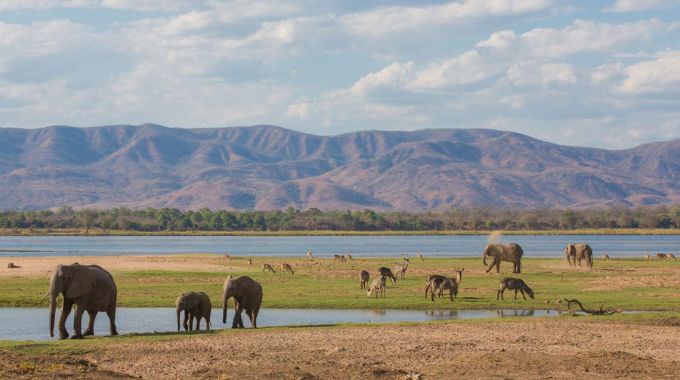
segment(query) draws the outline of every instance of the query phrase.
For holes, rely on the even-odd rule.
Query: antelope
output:
[[[605,260],[610,260],[610,256],[608,254],[604,254],[603,256],[602,254],[602,259]]]
[[[248,259],[248,265],[250,271],[253,263],[253,259]]]
[[[367,291],[367,296],[370,297],[375,291],[376,297],[376,298],[381,297],[386,297],[385,291],[386,283],[386,279],[384,276],[380,276],[380,277],[373,280],[370,287]]]
[[[396,283],[398,281],[397,280],[393,273],[389,268],[385,267],[380,267],[378,270],[380,276],[383,277],[389,277],[392,283]]]
[[[659,260],[665,260],[666,258],[666,254],[662,253],[657,253],[656,255],[656,259]]]
[[[416,258],[421,259],[419,260],[424,261],[424,257],[423,256],[421,253],[417,253],[416,256]]]
[[[360,289],[362,289],[367,290],[367,287],[370,276],[368,271],[364,270],[363,269],[360,273]]]
[[[306,252],[306,256],[309,260],[313,260],[313,257],[312,252],[313,251],[309,250]]]
[[[667,253],[665,256],[666,260],[672,260],[677,261],[676,257],[671,253]]]
[[[408,263],[406,262],[404,263],[396,263],[394,269],[394,270],[400,277],[400,279],[404,279],[405,278],[405,274],[408,268]]]
[[[344,256],[342,255],[334,255],[334,261],[345,262],[346,262],[346,260]]]
[[[652,260],[652,256],[649,254],[648,254],[644,256],[644,258],[647,262],[648,261]]]
[[[292,267],[288,264],[286,263],[282,263],[284,264],[280,264],[280,271],[281,273],[288,272],[292,275],[294,275],[294,271]]]
[[[265,264],[267,263],[263,264],[262,265],[262,269],[263,273],[264,273],[268,271],[274,274],[276,273],[275,269],[269,264]]]
[[[504,278],[500,280],[499,289],[497,292],[497,299],[504,299],[503,296],[505,289],[515,290],[515,294],[514,299],[517,300],[517,292],[520,291],[525,301],[526,300],[525,291],[529,296],[530,298],[534,299],[534,292],[523,280],[515,278]]]
[[[346,253],[343,257],[344,257],[345,261],[347,260],[354,261],[353,257],[350,253]]]

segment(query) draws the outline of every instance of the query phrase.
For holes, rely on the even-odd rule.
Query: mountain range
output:
[[[139,126],[121,125],[84,128],[57,126],[38,129],[0,128],[0,209],[27,210],[65,206],[107,208],[121,206],[136,208],[156,207],[267,210],[293,208],[403,210],[439,210],[457,206],[483,206],[525,208],[559,207],[628,206],[680,203],[680,139],[643,145],[624,150],[608,150],[552,144],[517,133],[484,129],[433,129],[414,131],[364,131],[331,136],[318,136],[272,126],[182,129],[145,124]]]

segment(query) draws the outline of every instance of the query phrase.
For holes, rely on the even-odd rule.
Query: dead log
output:
[[[614,309],[610,309],[604,310],[602,304],[599,309],[585,309],[581,302],[576,299],[570,300],[565,298],[564,302],[565,300],[570,311],[572,303],[576,304],[580,307],[581,311],[587,314],[592,315],[609,315],[622,312],[622,310]]]

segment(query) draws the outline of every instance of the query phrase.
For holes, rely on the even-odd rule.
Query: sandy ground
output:
[[[93,378],[124,378],[129,376],[147,378],[298,379],[440,379],[463,378],[518,379],[629,378],[680,379],[680,320],[667,320],[656,325],[646,325],[618,322],[592,322],[597,317],[574,317],[574,318],[472,323],[442,323],[401,326],[316,327],[230,331],[214,334],[204,334],[161,341],[132,341],[128,338],[114,338],[94,351],[83,354],[23,354],[16,350],[0,353],[0,376],[35,378],[70,376]]]
[[[171,270],[194,271],[223,271],[228,263],[247,265],[246,259],[240,259],[226,260],[218,255],[204,255],[191,257],[183,255],[165,255],[163,256],[69,256],[65,257],[59,256],[13,257],[0,257],[0,277],[27,277],[48,276],[57,264],[70,264],[76,262],[89,265],[94,264],[99,265],[113,272],[131,270],[139,271],[148,270]],[[7,267],[7,263],[13,263],[20,267],[12,269]]]

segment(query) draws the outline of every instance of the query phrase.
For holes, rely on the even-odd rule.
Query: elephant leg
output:
[[[246,313],[251,323],[251,327],[253,324],[253,311],[252,309],[248,309],[247,308]]]
[[[196,326],[195,330],[198,331],[200,331],[200,322],[201,318],[200,313],[198,316],[197,314],[196,321]]]
[[[65,323],[70,313],[74,303],[72,299],[64,298],[60,317],[58,326],[60,339],[67,339],[69,336],[67,329],[66,331]]]
[[[114,336],[118,335],[117,329],[115,324],[116,310],[115,305],[112,307],[106,312],[109,319],[110,331],[110,336]]]
[[[87,303],[87,299],[82,298],[76,302],[76,311],[74,317],[74,335],[70,339],[82,339],[83,337],[81,330],[82,321],[82,317],[85,311],[85,306]]]
[[[183,327],[185,332],[188,331],[190,331],[188,323],[189,319],[189,311],[185,309],[184,310],[184,314]]]
[[[500,262],[501,262],[500,258],[498,258],[495,260],[496,270],[498,274],[500,271]]]
[[[253,319],[252,324],[253,322],[253,328],[257,328],[257,318],[259,311],[259,307],[258,307],[253,310]]]
[[[188,328],[189,326],[189,331],[193,331],[193,328],[194,316],[192,312],[189,312],[189,321]]]
[[[86,336],[94,335],[94,324],[97,313],[97,311],[89,311],[88,309],[88,313],[89,319],[88,325],[83,335]]]

